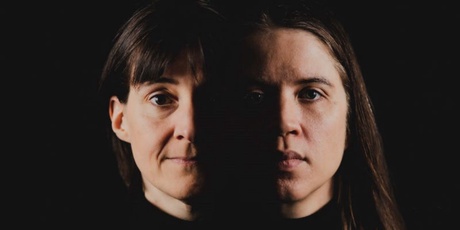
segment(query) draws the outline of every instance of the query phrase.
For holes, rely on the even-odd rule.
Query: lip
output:
[[[305,162],[305,158],[303,157],[298,153],[294,151],[290,150],[282,152],[281,158],[279,160],[278,165],[278,169],[282,171],[290,171],[294,170],[297,166],[304,162]]]
[[[166,158],[166,160],[171,161],[175,163],[181,164],[188,165],[196,164],[198,161],[197,157],[168,157],[170,158]]]

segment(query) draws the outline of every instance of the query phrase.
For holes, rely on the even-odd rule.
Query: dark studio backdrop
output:
[[[96,90],[98,78],[118,27],[128,18],[141,1],[100,1],[86,2],[75,1],[56,3],[20,3],[16,6],[2,9],[1,13],[20,24],[11,27],[15,46],[7,44],[5,48],[12,48],[15,52],[1,60],[14,60],[14,79],[19,81],[10,90],[18,91],[20,103],[11,105],[14,111],[13,118],[20,118],[23,125],[17,130],[10,132],[22,142],[16,145],[17,149],[26,153],[29,168],[34,170],[31,177],[27,179],[27,193],[20,200],[26,202],[13,207],[12,212],[20,214],[31,212],[44,226],[65,225],[78,220],[75,216],[97,219],[112,207],[117,208],[122,188],[121,180],[118,176],[114,156],[107,150],[102,121],[96,101]],[[358,56],[375,109],[379,126],[383,135],[387,157],[398,200],[410,229],[443,229],[457,223],[460,188],[458,156],[460,152],[457,146],[459,140],[457,83],[459,76],[459,14],[453,4],[440,1],[432,3],[411,3],[407,0],[393,3],[366,3],[338,1],[336,10],[349,32]]]

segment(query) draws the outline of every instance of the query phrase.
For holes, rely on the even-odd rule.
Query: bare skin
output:
[[[277,143],[268,154],[276,154],[280,155],[277,167],[276,181],[277,193],[282,202],[281,209],[283,216],[290,218],[297,218],[307,216],[317,211],[333,198],[333,178],[340,164],[346,147],[347,105],[346,94],[338,71],[336,67],[337,63],[330,54],[328,48],[312,34],[302,30],[274,28],[270,30],[257,33],[249,38],[250,50],[253,59],[248,61],[243,73],[256,82],[247,89],[253,98],[274,99],[266,104],[276,105],[277,121],[273,128],[277,134]],[[263,130],[268,124],[258,124],[262,126],[252,130]]]
[[[168,213],[181,219],[192,220],[198,216],[187,202],[189,198],[200,193],[203,183],[202,171],[196,161],[198,153],[193,143],[195,132],[193,94],[202,81],[202,76],[193,76],[190,68],[187,64],[185,56],[179,56],[166,70],[162,78],[156,82],[143,84],[138,86],[131,86],[127,102],[122,104],[115,96],[111,98],[110,107],[110,114],[113,130],[121,140],[130,143],[135,161],[142,175],[145,196],[148,201]]]

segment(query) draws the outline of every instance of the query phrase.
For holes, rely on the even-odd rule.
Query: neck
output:
[[[191,221],[196,220],[200,216],[200,212],[199,212],[188,202],[183,200],[177,199],[173,197],[168,195],[154,187],[150,187],[148,188],[144,188],[144,194],[146,199],[153,205],[157,207],[166,213],[177,218],[184,220]]]

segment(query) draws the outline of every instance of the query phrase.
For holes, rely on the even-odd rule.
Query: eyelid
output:
[[[298,99],[299,97],[299,100],[309,102],[316,101],[324,97],[324,93],[320,90],[316,88],[312,87],[303,87],[296,93]],[[316,94],[315,98],[311,98],[303,97],[302,93],[314,93]]]
[[[253,93],[265,94],[265,90],[261,89],[263,88],[259,86],[251,86],[247,87],[245,90],[241,91],[243,92],[243,97],[246,97],[248,94]]]
[[[265,99],[265,92],[261,89],[257,87],[249,87],[245,92],[242,99],[243,99],[247,106],[257,106],[262,104]]]
[[[156,106],[164,107],[169,106],[173,104],[177,101],[177,97],[166,89],[167,88],[162,88],[160,89],[155,91],[149,95],[148,100],[153,104]],[[164,104],[158,104],[152,101],[156,96],[165,96],[168,101],[168,103]]]
[[[258,88],[250,88],[245,92],[250,93],[254,93],[255,92],[264,94],[264,91],[262,89]]]
[[[153,83],[155,84],[151,84],[151,86],[149,90],[148,97],[149,101],[153,96],[160,94],[166,94],[176,99],[178,99],[177,98],[171,90],[163,84],[159,83]]]

